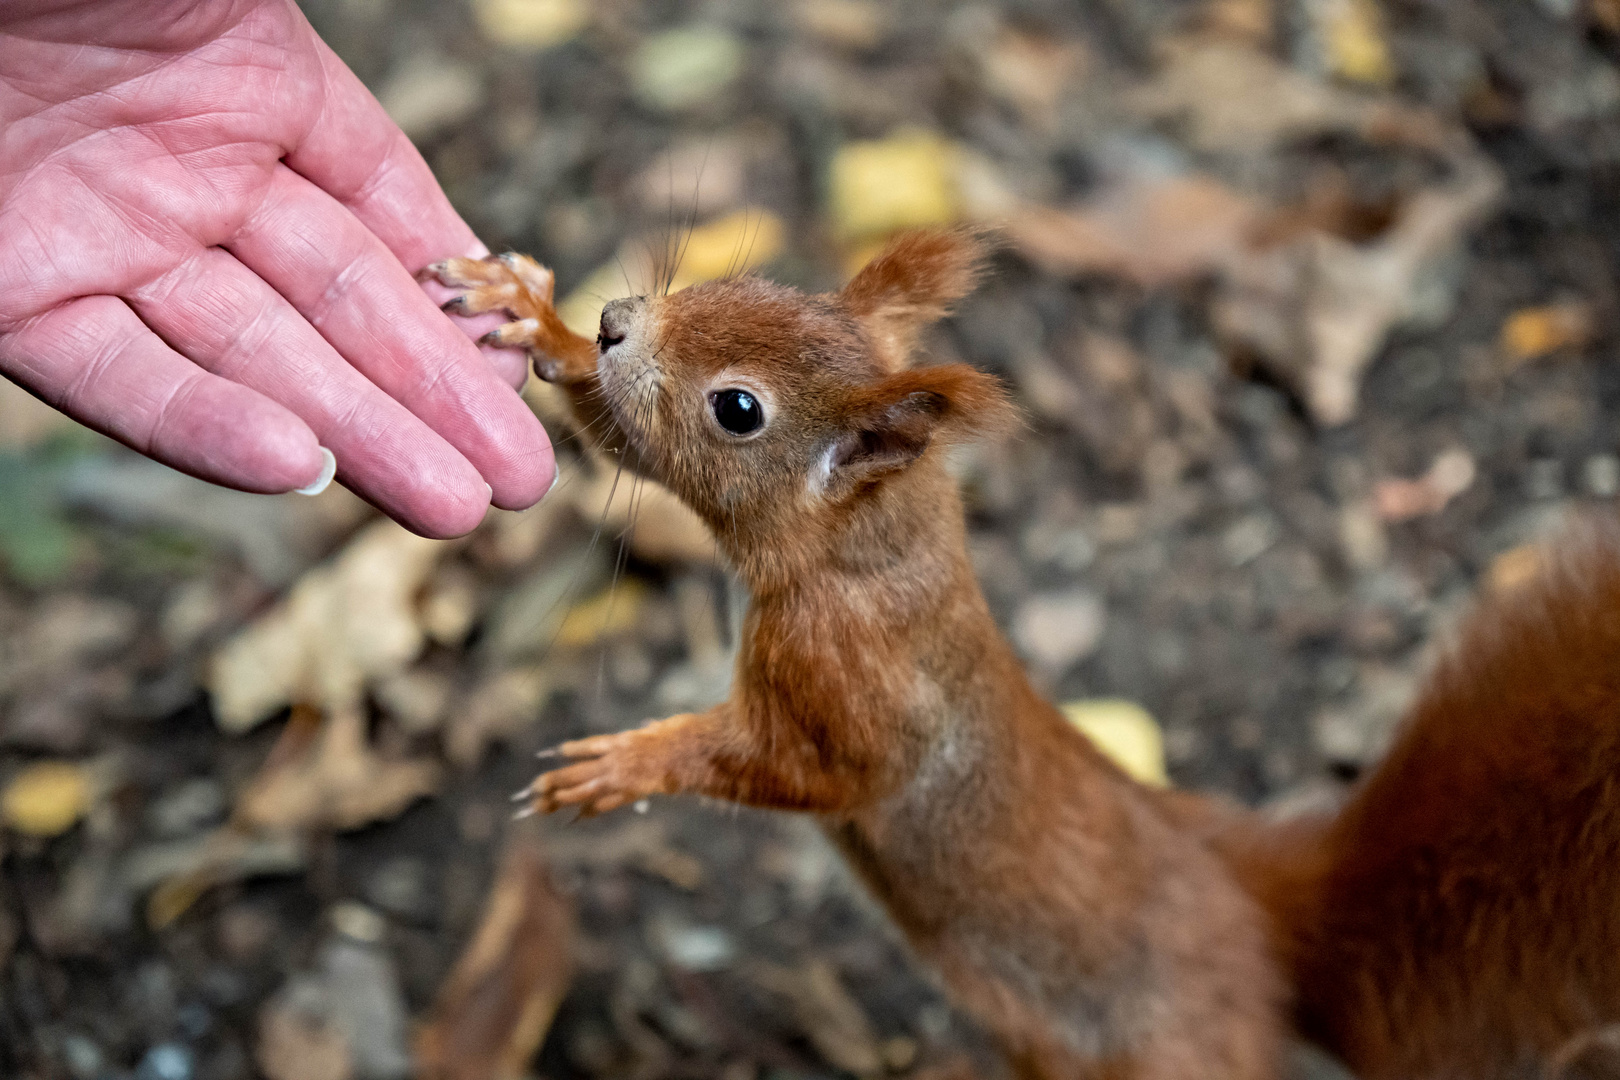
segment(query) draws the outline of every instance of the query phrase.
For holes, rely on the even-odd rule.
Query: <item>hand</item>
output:
[[[509,509],[531,505],[549,489],[555,467],[546,434],[514,391],[526,374],[520,354],[492,352],[489,361],[413,281],[413,272],[440,258],[486,253],[438,188],[423,160],[367,91],[317,36],[290,0],[10,0],[0,7],[0,372],[86,424],[191,475],[250,491],[281,492],[308,484],[321,473],[323,446],[333,451],[341,481],[409,527],[431,536],[455,536],[477,526],[490,502]]]

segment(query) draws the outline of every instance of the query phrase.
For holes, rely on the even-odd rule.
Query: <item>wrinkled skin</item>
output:
[[[485,251],[450,206],[418,153],[289,0],[9,0],[0,6],[0,372],[76,419],[191,475],[253,492],[282,492],[308,483],[321,471],[321,445],[334,451],[340,480],[405,525],[427,535],[454,536],[475,527],[490,503],[511,509],[531,505],[549,488],[555,467],[546,434],[515,392],[527,368],[521,353],[480,350],[468,339],[500,320],[458,328],[412,278],[433,259]]]

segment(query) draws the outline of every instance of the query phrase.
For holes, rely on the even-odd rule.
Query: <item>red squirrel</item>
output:
[[[566,391],[584,432],[678,494],[705,520],[751,592],[731,697],[713,708],[561,745],[562,764],[521,793],[537,809],[601,813],[654,794],[686,793],[813,814],[952,994],[996,1035],[1020,1077],[1273,1078],[1290,1027],[1330,1048],[1365,1078],[1532,1076],[1577,1059],[1620,1009],[1620,795],[1614,790],[1620,745],[1620,541],[1612,528],[1510,599],[1488,601],[1418,702],[1404,737],[1340,815],[1279,825],[1215,799],[1148,788],[1128,778],[1036,692],[990,616],[968,559],[961,502],[943,461],[948,445],[1008,429],[1016,415],[995,379],[966,365],[912,366],[920,333],[973,287],[987,247],[976,232],[903,233],[836,294],[810,295],[749,276],[608,303],[595,343],[568,330],[552,308],[552,274],[523,255],[448,260],[426,271],[464,292],[450,303],[463,312],[503,311],[513,318],[487,340],[528,350],[538,375]]]

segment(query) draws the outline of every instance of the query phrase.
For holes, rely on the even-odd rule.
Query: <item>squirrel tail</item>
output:
[[[1334,1051],[1365,1079],[1545,1075],[1608,1074],[1620,1044],[1620,520],[1583,519],[1540,553],[1532,579],[1484,597],[1434,668],[1383,763],[1361,782],[1340,814],[1272,824],[1260,816],[1207,809],[1200,823],[1271,917],[1278,959],[1294,984],[1301,1032]]]

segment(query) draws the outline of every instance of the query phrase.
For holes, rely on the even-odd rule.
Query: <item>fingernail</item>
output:
[[[486,496],[487,500],[492,502],[493,498],[493,487],[487,483],[485,484],[486,490]]]
[[[296,493],[308,496],[318,495],[329,487],[335,476],[337,466],[335,456],[331,450],[323,446],[319,447],[323,463],[322,468],[316,480],[305,486],[294,489]]]
[[[554,467],[554,475],[542,499],[548,497],[555,488],[560,478],[560,470]]]
[[[483,258],[489,255],[489,248],[480,241],[475,240],[472,246],[466,250],[465,256],[471,258]]]

